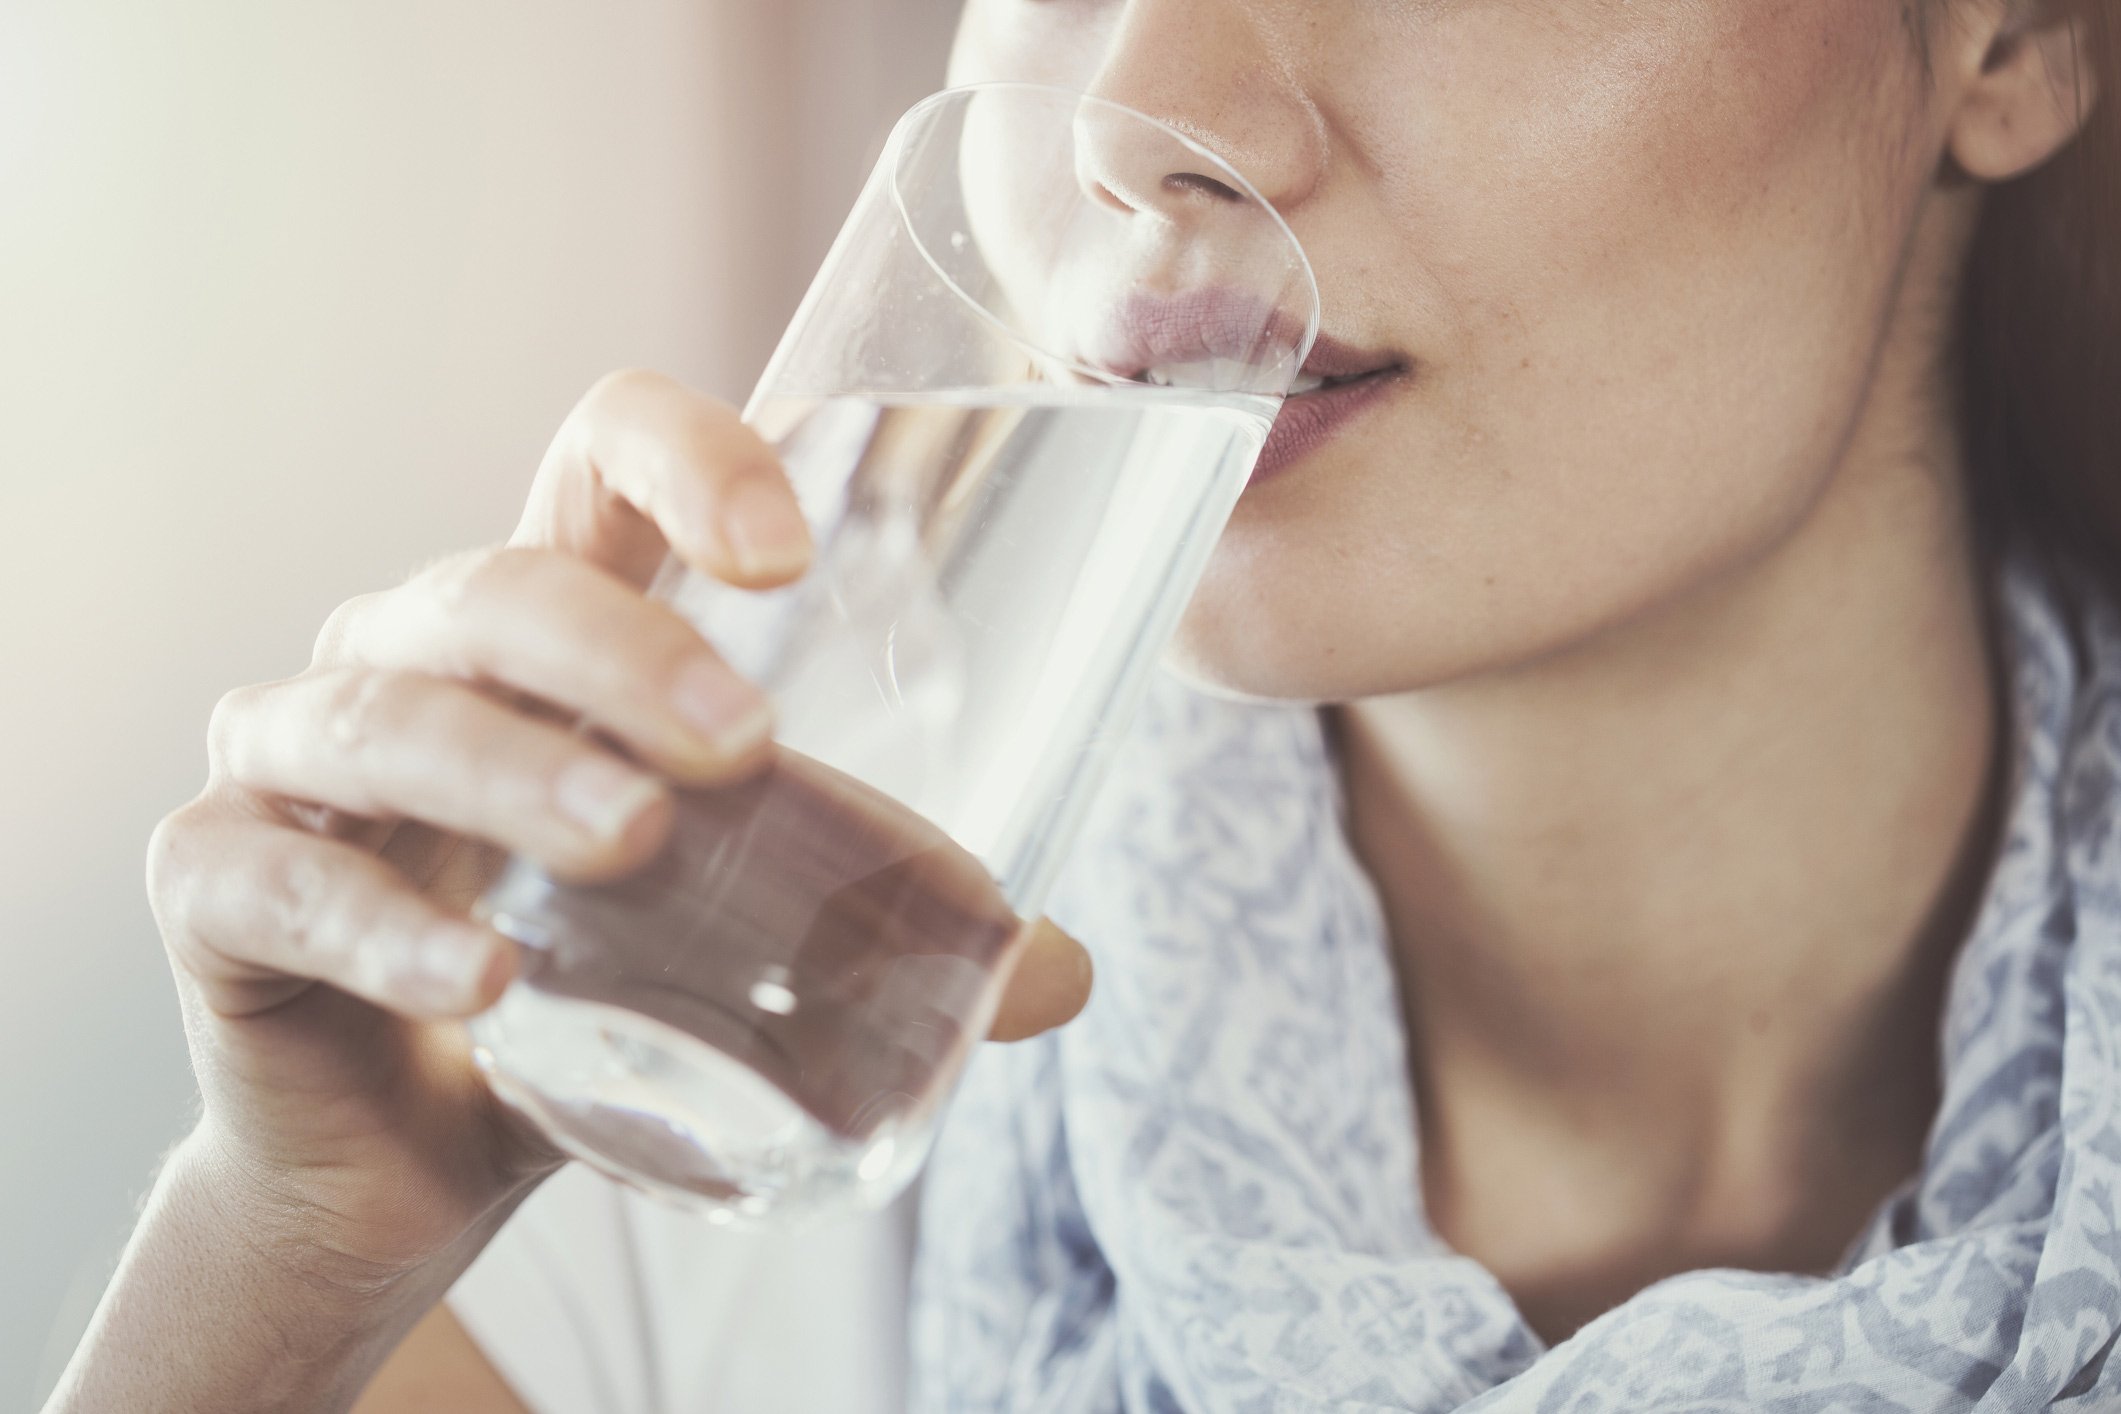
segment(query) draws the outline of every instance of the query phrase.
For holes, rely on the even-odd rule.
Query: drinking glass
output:
[[[745,420],[779,449],[818,550],[801,580],[771,592],[737,590],[667,562],[653,585],[775,703],[773,760],[743,783],[682,793],[669,845],[641,874],[600,886],[564,885],[518,857],[482,898],[478,915],[525,946],[521,976],[472,1028],[476,1058],[496,1091],[572,1154],[633,1185],[743,1225],[888,1202],[917,1171],[964,1055],[989,1026],[1002,984],[1131,711],[1190,596],[1318,329],[1317,293],[1306,258],[1278,213],[1225,161],[1172,127],[1113,103],[1062,89],[1010,82],[945,91],[903,117],[747,406]]]

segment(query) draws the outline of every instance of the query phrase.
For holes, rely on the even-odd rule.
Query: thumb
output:
[[[996,1041],[1014,1041],[1030,1038],[1070,1021],[1083,1009],[1090,995],[1093,976],[1091,957],[1079,942],[1042,916],[1029,926],[1029,936],[1019,945],[989,1037]]]

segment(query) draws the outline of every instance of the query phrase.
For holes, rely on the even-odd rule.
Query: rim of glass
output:
[[[1292,385],[1316,342],[1322,318],[1321,298],[1308,255],[1281,213],[1226,159],[1176,127],[1124,104],[1060,85],[1018,80],[987,80],[944,88],[916,102],[898,119],[884,158],[889,165],[889,183],[893,204],[915,249],[944,286],[1012,343],[1034,349],[1039,355],[1105,386],[1135,386],[1102,370],[1033,344],[958,283],[936,260],[914,221],[900,183],[904,147],[918,120],[933,110],[986,92],[1013,92],[1074,101],[1078,106],[1092,105],[1145,124],[1176,141],[1184,149],[1213,165],[1245,199],[1262,211],[1294,255],[1296,270],[1310,296]],[[1251,392],[1243,396],[1278,396]]]

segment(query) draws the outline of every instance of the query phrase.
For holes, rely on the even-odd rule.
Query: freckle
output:
[[[1520,369],[1528,369],[1531,365],[1531,359],[1527,357],[1521,360]]]

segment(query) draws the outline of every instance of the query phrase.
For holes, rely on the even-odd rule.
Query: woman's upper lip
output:
[[[1307,331],[1302,322],[1283,309],[1247,293],[1225,287],[1205,287],[1170,295],[1135,291],[1109,308],[1086,342],[1084,361],[1123,378],[1138,378],[1151,369],[1219,360],[1257,370],[1262,386],[1290,376],[1289,366]],[[1406,361],[1394,352],[1364,349],[1319,330],[1298,374],[1337,380],[1398,369]]]
[[[1265,369],[1288,368],[1308,331],[1278,306],[1247,292],[1223,286],[1205,286],[1167,295],[1136,289],[1104,309],[1088,336],[1085,361],[1123,378],[1133,378],[1152,368],[1217,361]]]

